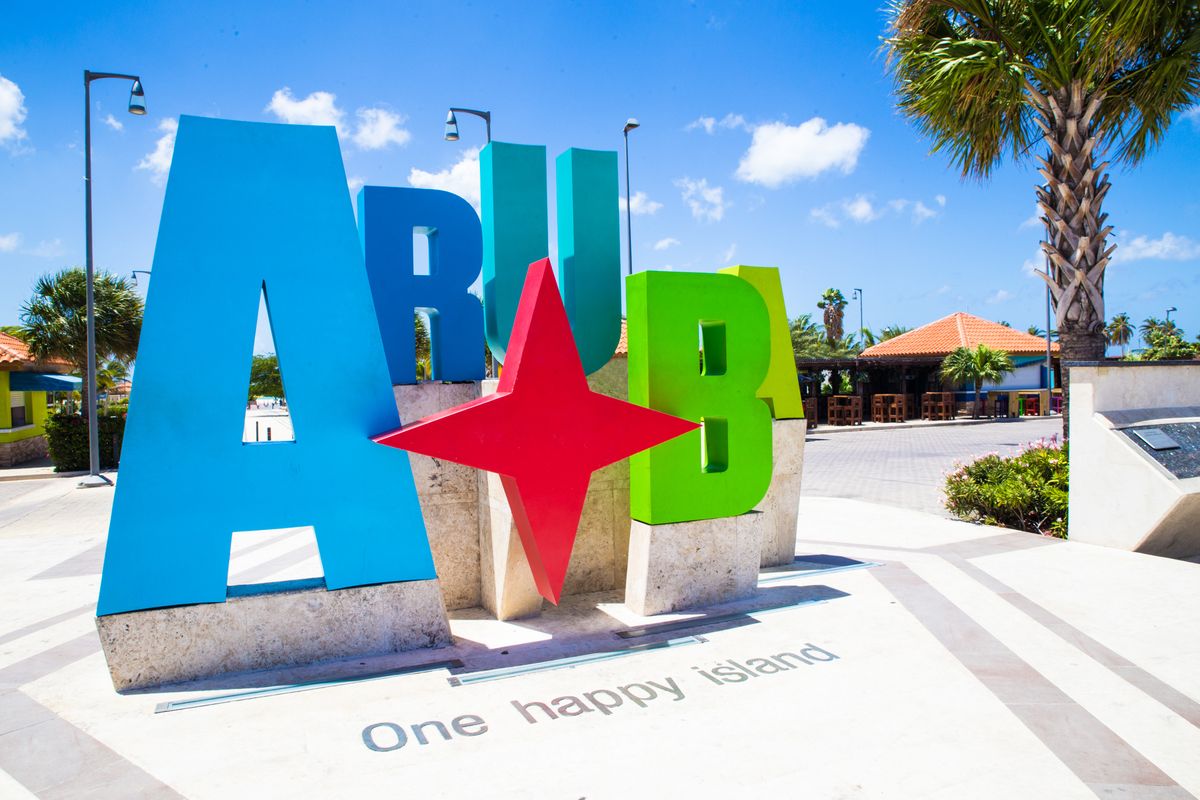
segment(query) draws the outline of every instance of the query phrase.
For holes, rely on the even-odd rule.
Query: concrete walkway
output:
[[[1200,796],[1200,566],[959,523],[908,510],[838,498],[803,498],[795,568],[764,573],[755,600],[708,611],[704,626],[638,633],[644,621],[625,612],[618,593],[576,597],[532,620],[500,624],[476,609],[453,614],[453,648],[232,678],[151,694],[115,695],[96,641],[93,618],[111,489],[74,490],[55,480],[0,485],[0,797],[336,797],[404,794],[425,797],[743,797],[754,794],[822,798],[1184,798]],[[231,560],[231,576],[267,582],[313,568],[303,528],[240,539]],[[422,671],[367,680],[345,679],[421,665]],[[294,686],[317,678],[336,682],[320,687]],[[837,569],[812,571],[817,560]],[[186,704],[155,714],[167,702]]]

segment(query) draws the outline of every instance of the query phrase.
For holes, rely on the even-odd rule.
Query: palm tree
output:
[[[86,276],[83,269],[73,266],[37,280],[32,298],[21,307],[21,317],[23,336],[33,356],[40,360],[59,358],[73,365],[80,376],[87,375]],[[143,301],[130,281],[100,270],[94,276],[95,342],[98,363],[112,358],[131,362],[136,356],[143,315]],[[86,384],[82,389],[82,408],[86,409],[89,401]]]
[[[1045,331],[1035,324],[1028,326],[1027,331],[1030,335],[1035,336],[1040,338],[1045,336]]]
[[[1106,243],[1111,230],[1101,206],[1110,187],[1105,156],[1120,164],[1136,165],[1161,141],[1174,116],[1200,99],[1200,10],[1196,3],[1138,0],[891,0],[891,37],[887,40],[900,108],[967,177],[986,177],[1007,155],[1017,160],[1040,143],[1046,148],[1037,160],[1046,183],[1035,191],[1047,235],[1042,247],[1049,260],[1049,275],[1043,275],[1052,294],[1064,361],[1101,360],[1105,352],[1104,274],[1115,248]],[[1069,385],[1064,374],[1064,402],[1069,399]],[[1068,414],[1062,414],[1066,436]]]
[[[912,329],[907,326],[895,324],[884,327],[881,331],[879,337],[880,342],[886,341],[899,336]]]
[[[984,344],[980,344],[974,349],[960,347],[948,355],[944,360],[941,367],[941,377],[957,384],[973,383],[975,396],[973,418],[980,417],[981,388],[984,382],[999,383],[1005,374],[1012,372],[1015,367],[1007,352],[991,348]]]
[[[831,288],[823,293],[822,298],[817,304],[818,308],[823,310],[823,319],[827,340],[832,348],[843,338],[843,325],[844,309],[848,303],[841,291]]]
[[[431,342],[429,330],[420,314],[414,313],[414,334],[417,379],[429,379],[431,370],[430,360],[431,356]]]
[[[1122,359],[1126,354],[1126,348],[1132,337],[1134,331],[1129,315],[1123,312],[1114,316],[1105,329],[1107,342],[1112,345],[1120,346]]]
[[[824,338],[818,326],[812,322],[811,314],[802,314],[789,322],[794,354],[797,358],[818,357],[821,353]]]

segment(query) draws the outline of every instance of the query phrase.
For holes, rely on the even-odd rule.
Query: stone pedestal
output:
[[[310,580],[261,585],[252,593],[231,589],[226,603],[199,604],[116,614],[97,618],[97,628],[115,690],[122,691],[177,683],[224,674],[300,665],[329,660],[381,655],[451,644],[451,635],[437,580],[392,583],[327,591],[322,580]]]
[[[563,596],[613,590],[625,583],[629,529],[629,467],[627,459],[593,473],[563,587]],[[501,482],[495,474],[480,474],[480,542],[482,586],[481,605],[502,621],[539,615],[543,600],[536,589]],[[614,358],[606,366],[588,378],[592,390],[623,399],[627,398],[627,363],[625,358]],[[498,380],[483,381],[482,396],[495,393]]]
[[[481,602],[480,519],[481,509],[478,474],[474,468],[418,454],[408,453],[436,570],[446,606],[450,610],[480,606]],[[401,421],[408,424],[430,415],[478,398],[480,394],[479,382],[467,383],[424,382],[412,385],[393,386]]]
[[[652,525],[636,521],[631,522],[625,604],[635,613],[645,616],[726,602],[755,594],[762,549],[764,514],[752,511],[737,517]]]
[[[767,493],[755,509],[763,514],[763,534],[760,567],[790,564],[794,559],[805,440],[807,424],[805,419],[772,420],[773,434],[773,463],[771,483]]]

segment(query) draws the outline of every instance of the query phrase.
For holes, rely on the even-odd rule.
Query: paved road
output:
[[[1061,418],[1023,418],[976,425],[962,425],[883,430],[862,430],[825,433],[821,427],[810,433],[806,443],[802,495],[840,497],[892,505],[947,516],[942,504],[941,491],[945,474],[958,462],[964,462],[993,451],[1011,455],[1029,442],[1061,433]]]

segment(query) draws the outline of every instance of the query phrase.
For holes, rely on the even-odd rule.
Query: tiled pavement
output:
[[[1023,418],[973,425],[945,425],[903,429],[839,431],[829,435],[822,426],[810,432],[806,442],[802,491],[805,496],[846,498],[890,505],[947,516],[942,504],[941,491],[945,474],[957,464],[994,451],[1011,455],[1030,442],[1061,434],[1061,417]]]

